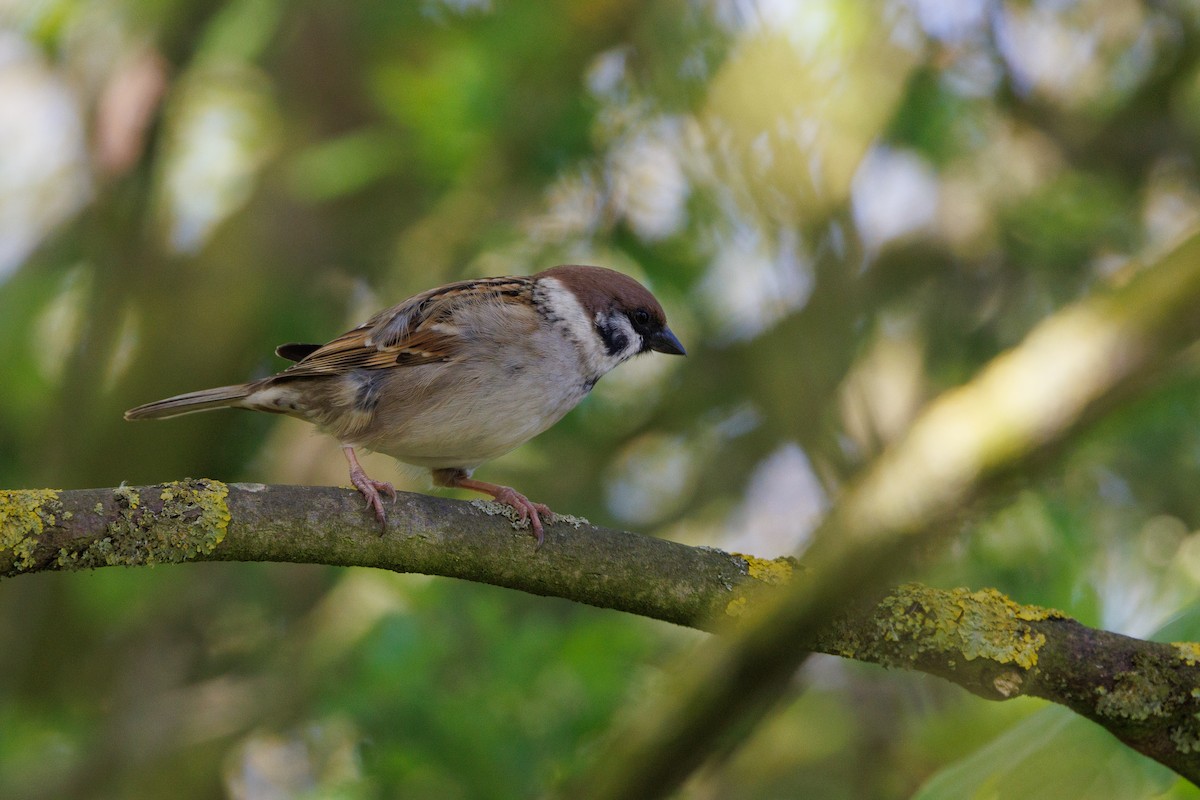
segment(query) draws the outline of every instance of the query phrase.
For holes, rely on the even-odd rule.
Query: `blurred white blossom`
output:
[[[786,443],[762,461],[751,476],[743,501],[732,515],[727,526],[728,535],[721,546],[735,551],[770,557],[795,553],[804,545],[829,508],[829,501],[805,452],[795,443]]]
[[[525,227],[530,236],[543,242],[556,243],[565,242],[590,235],[600,223],[604,200],[602,191],[589,170],[561,173],[547,190],[545,209],[528,220]]]
[[[743,222],[723,239],[699,288],[704,303],[720,336],[727,339],[746,339],[757,335],[788,313],[804,305],[814,287],[811,269],[794,230],[784,229],[775,241],[768,241],[762,231]]]
[[[863,245],[868,252],[876,252],[890,241],[932,228],[938,214],[940,188],[936,173],[926,161],[910,151],[876,147],[871,150],[858,169],[852,184],[852,200],[854,216]]]
[[[619,99],[620,90],[627,78],[627,64],[630,51],[628,47],[617,47],[604,52],[595,58],[587,72],[585,78],[589,91],[599,98],[609,98]]]
[[[968,39],[985,36],[989,25],[992,2],[988,0],[912,0],[912,4],[922,27],[929,35],[943,41],[955,43]]]
[[[686,222],[686,202],[691,188],[680,159],[680,138],[677,134],[677,126],[665,121],[660,124],[632,134],[611,150],[608,167],[612,206],[615,212],[626,220],[634,233],[646,241],[656,241],[675,234]]]
[[[193,254],[203,246],[215,227],[249,199],[261,167],[273,152],[276,139],[273,101],[260,74],[247,68],[231,66],[192,75],[169,108],[169,123],[163,185],[163,199],[170,246],[179,251]]]
[[[1079,108],[1116,101],[1138,85],[1154,67],[1154,56],[1159,40],[1176,35],[1165,26],[1149,24],[1144,5],[1133,0],[1082,0],[1074,3],[1042,2],[1026,4],[1005,4],[996,17],[996,40],[1018,90],[1043,97],[1068,108]]]
[[[31,44],[12,33],[0,31],[0,280],[10,273],[29,255],[51,229],[75,213],[87,200],[91,192],[87,165],[86,142],[78,101],[64,80],[50,69]]]
[[[694,444],[683,437],[658,434],[648,434],[630,442],[612,465],[612,476],[606,483],[607,506],[615,516],[626,522],[638,525],[654,524],[679,509],[696,477],[699,468],[698,459],[701,455]]]

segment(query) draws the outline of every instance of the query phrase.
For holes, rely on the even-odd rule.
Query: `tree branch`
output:
[[[390,528],[383,535],[355,492],[337,488],[226,484],[209,480],[192,480],[152,486],[109,489],[0,491],[0,574],[7,576],[45,571],[189,561],[282,561],[370,567],[460,578],[614,609],[710,631],[745,618],[775,587],[793,580],[799,568],[792,559],[767,560],[597,527],[580,520],[560,520],[546,527],[546,545],[538,552],[526,531],[516,531],[498,505],[403,493],[389,510]],[[1200,779],[1200,701],[1192,692],[1200,683],[1200,645],[1152,643],[1086,627],[1056,611],[1017,604],[995,591],[940,590],[909,584],[895,590],[867,610],[838,617],[803,647],[894,668],[917,670],[945,678],[985,698],[1000,700],[1028,694],[1062,704],[1105,727],[1124,743],[1195,781]]]
[[[1029,468],[1153,380],[1167,364],[1200,339],[1200,234],[1194,233],[1152,266],[1136,271],[1132,279],[1062,309],[1035,327],[1020,345],[992,360],[973,380],[934,399],[908,430],[845,489],[814,535],[804,558],[813,569],[812,580],[794,583],[734,636],[690,653],[689,667],[673,688],[642,708],[636,722],[614,733],[609,750],[597,759],[597,768],[579,777],[575,788],[593,798],[667,797],[713,752],[745,737],[779,698],[789,691],[795,670],[808,654],[802,644],[813,639],[846,604],[898,581],[910,554],[942,537],[957,520],[1003,495],[1009,478]]]
[[[732,588],[719,595],[710,587],[737,587],[747,578],[744,559],[626,532],[597,528],[581,520],[546,525],[546,545],[538,552],[527,530],[514,531],[509,508],[485,501],[466,502],[403,492],[387,510],[390,524],[384,533],[354,491],[329,487],[269,486],[258,484],[227,484],[201,479],[144,487],[56,491],[38,490],[0,492],[0,576],[41,571],[201,560],[276,561],[371,567],[466,579],[633,613],[686,626],[702,627],[735,598]]]

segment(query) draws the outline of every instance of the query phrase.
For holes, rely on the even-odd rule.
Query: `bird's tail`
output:
[[[253,384],[239,384],[186,393],[136,407],[125,412],[124,416],[125,420],[152,419],[162,419],[212,409],[239,406],[241,401],[250,395],[254,389]]]

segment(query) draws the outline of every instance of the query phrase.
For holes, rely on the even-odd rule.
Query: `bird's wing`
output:
[[[468,333],[456,324],[455,318],[462,309],[474,304],[491,304],[529,297],[532,292],[532,280],[525,277],[502,277],[457,282],[426,291],[376,315],[360,326],[338,337],[308,354],[279,375],[290,378],[341,374],[357,369],[380,369],[398,366],[409,366],[454,360],[463,351]]]

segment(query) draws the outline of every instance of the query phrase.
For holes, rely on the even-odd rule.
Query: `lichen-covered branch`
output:
[[[610,746],[574,786],[594,798],[656,798],[668,796],[713,753],[745,737],[790,687],[792,675],[808,654],[801,643],[814,638],[838,609],[901,579],[910,554],[931,545],[975,509],[1004,495],[1007,480],[1032,468],[1086,427],[1150,384],[1163,368],[1200,340],[1200,233],[1194,232],[1173,250],[1126,282],[1064,308],[1040,323],[1019,345],[995,358],[969,382],[934,399],[903,435],[841,492],[835,505],[814,534],[804,557],[813,570],[812,581],[796,582],[736,634],[689,654],[689,667],[672,688],[641,708],[637,721],[613,733]]]
[[[767,560],[597,527],[580,520],[560,520],[547,526],[545,546],[537,552],[527,532],[515,530],[498,506],[403,493],[389,510],[390,528],[383,535],[355,492],[334,488],[271,486],[192,480],[152,486],[109,489],[0,491],[0,575],[10,576],[45,571],[206,560],[311,562],[450,576],[559,597],[712,631],[746,618],[773,587],[806,579],[791,559]],[[1089,628],[1054,610],[1019,605],[995,591],[940,590],[909,584],[893,591],[866,611],[832,618],[816,638],[800,646],[853,659],[938,675],[992,700],[1031,695],[1058,702],[1102,725],[1127,744],[1193,780],[1200,780],[1200,644],[1151,643]]]
[[[867,614],[841,618],[821,633],[813,649],[892,667],[917,670],[945,678],[983,697],[1000,701],[1022,695],[1042,698],[1063,705],[1105,727],[1126,745],[1168,766],[1193,782],[1200,782],[1200,644],[1149,642],[1085,626],[1055,610],[1017,604],[997,591],[940,590],[910,583],[891,592]]]
[[[389,529],[384,533],[355,492],[338,488],[232,484],[200,479],[151,486],[110,489],[0,491],[0,577],[41,571],[201,560],[278,561],[378,567],[398,571],[462,578],[624,611],[698,628],[723,615],[725,606],[744,607],[744,595],[756,582],[747,559],[630,533],[598,528],[578,519],[560,519],[546,526],[546,545],[539,551],[527,530],[514,530],[509,508],[485,501],[466,502],[403,492],[388,509]]]

